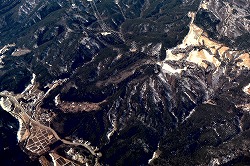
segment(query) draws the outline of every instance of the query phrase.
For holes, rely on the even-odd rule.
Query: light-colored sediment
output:
[[[206,68],[207,66],[207,64],[202,61],[205,60],[209,62],[214,64],[216,67],[220,66],[220,64],[219,60],[214,57],[213,55],[209,54],[210,53],[206,50],[204,49],[202,50],[195,50],[191,51],[189,55],[186,60],[190,62],[192,62],[198,64],[198,65],[203,67]]]
[[[206,33],[199,27],[194,24],[194,20],[196,15],[197,14],[193,12],[189,12],[189,17],[191,17],[191,21],[189,27],[190,29],[187,35],[184,39],[182,43],[174,48],[173,48],[166,50],[166,59],[163,61],[178,61],[182,59],[186,60],[187,61],[192,62],[202,67],[206,68],[207,64],[203,62],[204,60],[214,64],[217,67],[219,67],[221,63],[221,60],[227,59],[231,60],[235,59],[233,58],[237,56],[239,57],[235,60],[240,59],[243,61],[237,63],[237,66],[241,67],[245,67],[249,69],[250,69],[250,58],[249,53],[240,53],[239,51],[230,49],[229,47],[220,43],[209,38],[208,37]],[[203,47],[200,49],[193,49],[187,53],[183,53],[183,51],[175,53],[177,49],[178,50],[187,50],[191,47]],[[165,68],[169,69],[171,73],[173,70],[167,66]],[[219,54],[220,59],[216,58],[216,54]],[[206,5],[204,3],[203,7],[204,9]]]
[[[238,59],[241,59],[242,61],[243,62],[238,62],[237,65],[239,66],[243,66],[248,68],[249,70],[250,68],[250,54],[248,53],[243,53],[245,54],[241,54]]]

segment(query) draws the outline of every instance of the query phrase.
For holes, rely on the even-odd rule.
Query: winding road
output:
[[[51,132],[57,140],[60,140],[65,144],[77,146],[82,146],[89,150],[92,155],[96,156],[99,154],[97,153],[96,153],[92,147],[86,144],[74,142],[71,142],[67,140],[63,139],[61,139],[55,131],[51,128],[40,123],[41,122],[36,121],[29,116],[25,110],[16,99],[17,98],[13,97],[10,93],[9,95],[8,92],[0,92],[0,96],[5,97],[7,97],[16,108],[20,109],[20,112],[14,112],[10,111],[9,113],[12,115],[17,114],[26,125],[30,123],[31,122],[40,127],[41,128],[45,129]]]

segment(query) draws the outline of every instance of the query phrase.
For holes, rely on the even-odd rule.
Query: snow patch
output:
[[[158,63],[158,65],[161,65],[164,72],[171,74],[177,74],[175,73],[180,74],[182,74],[180,73],[184,70],[187,70],[187,67],[185,67],[181,69],[175,69],[169,65],[165,63]]]

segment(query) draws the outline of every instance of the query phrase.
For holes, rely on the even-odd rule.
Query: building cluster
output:
[[[52,132],[43,128],[41,128],[37,125],[33,124],[34,125],[30,128],[30,132],[31,134],[28,140],[27,139],[26,149],[27,149],[31,152],[35,154],[40,155],[48,151],[49,149],[49,145],[57,141],[57,140],[54,136]]]

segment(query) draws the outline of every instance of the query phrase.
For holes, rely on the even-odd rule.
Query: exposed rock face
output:
[[[248,0],[244,1],[238,0],[223,1],[211,0],[203,1],[202,7],[198,13],[204,19],[203,23],[198,17],[197,23],[202,26],[205,30],[209,32],[211,36],[215,39],[229,43],[233,46],[239,48],[244,49],[248,48],[248,42],[247,38],[249,38],[250,30],[250,21],[249,17],[250,13],[249,4],[250,3]]]
[[[220,22],[217,27],[218,32],[222,35],[234,39],[246,33],[250,33],[250,21],[248,17],[249,15],[250,17],[250,2],[249,0],[243,1],[233,1],[235,0],[225,1],[210,0],[205,2],[208,10],[213,13],[216,18],[220,20]]]
[[[14,91],[19,97],[27,93],[33,99],[25,98],[19,101],[32,110],[28,113],[37,120],[46,121],[46,126],[50,127],[62,138],[69,140],[84,140],[99,148],[102,155],[98,157],[100,163],[112,165],[179,165],[216,165],[240,163],[247,165],[249,160],[249,133],[250,125],[249,106],[250,102],[249,91],[250,73],[249,40],[249,1],[223,1],[209,0],[201,2],[194,0],[170,0],[166,1],[158,0],[110,0],[102,1],[98,0],[86,1],[75,0],[69,1],[25,0],[27,1],[4,1],[0,5],[0,39],[1,48],[0,90]],[[55,147],[52,157],[59,154],[66,160],[74,160],[65,153],[71,149],[70,145]],[[38,84],[25,93],[23,91],[31,79]],[[80,156],[84,156],[86,149],[77,146]],[[37,97],[38,106],[30,107]],[[68,78],[58,84],[57,81],[63,78]],[[31,74],[36,75],[33,80]]]

